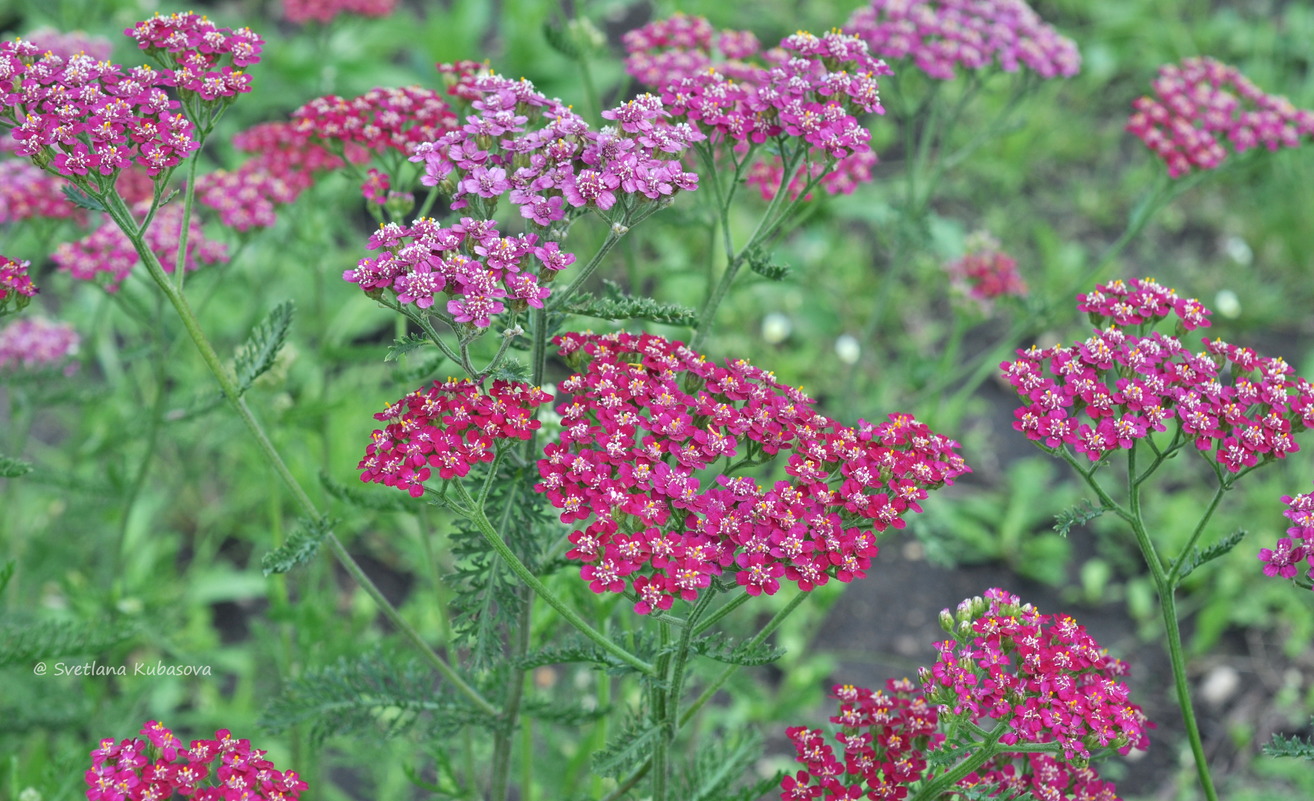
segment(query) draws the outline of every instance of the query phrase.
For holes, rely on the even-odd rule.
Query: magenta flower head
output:
[[[1088,763],[1093,754],[1146,748],[1148,723],[1140,707],[1128,702],[1129,690],[1119,679],[1127,675],[1126,665],[1108,656],[1071,617],[1042,615],[1004,590],[994,589],[941,613],[942,623],[955,637],[939,645],[940,656],[934,667],[920,669],[921,685],[905,679],[888,681],[885,689],[875,691],[851,685],[836,685],[831,696],[839,701],[832,746],[823,730],[799,726],[786,730],[802,769],[783,778],[780,799],[787,801],[833,798],[904,799],[924,790],[982,747],[978,733],[1003,725],[1006,730],[998,741],[1006,747],[1051,745],[1052,753],[1025,751],[996,753],[956,782],[963,794],[940,788],[948,796],[1074,799],[1117,799],[1115,786],[1101,779]],[[979,725],[989,717],[998,723]]]
[[[62,178],[48,173],[27,160],[3,159],[0,163],[0,224],[32,218],[65,219],[85,219],[85,212],[69,201],[62,189],[69,184]]]
[[[77,366],[71,359],[77,353],[80,337],[71,325],[52,321],[37,317],[21,317],[0,330],[0,369],[17,369],[36,370],[64,365],[66,375],[74,373]]]
[[[25,260],[17,260],[0,255],[0,317],[9,312],[22,310],[38,292],[28,273],[30,262]]]
[[[305,24],[309,22],[327,23],[342,14],[351,14],[364,17],[384,17],[392,14],[397,5],[397,0],[282,0],[283,19],[296,24]]]
[[[73,242],[59,244],[50,258],[58,267],[80,280],[100,280],[107,291],[114,292],[139,262],[139,257],[131,242],[118,226],[104,214],[105,222],[89,235]],[[145,244],[156,256],[165,272],[173,272],[176,266],[184,215],[181,205],[171,204],[161,207],[145,233]],[[223,243],[206,238],[197,217],[193,216],[189,222],[187,248],[184,257],[184,269],[191,271],[203,266],[228,262],[227,247]],[[147,200],[134,204],[133,211],[139,220],[143,219],[151,203]]]
[[[786,580],[808,591],[833,579],[846,582],[863,577],[877,549],[874,532],[903,527],[905,514],[919,511],[926,496],[968,470],[952,442],[906,415],[891,415],[889,422],[845,427],[815,412],[811,398],[741,359],[718,366],[681,344],[648,334],[568,334],[555,340],[577,373],[558,386],[571,397],[560,410],[563,420],[560,439],[545,446],[537,488],[561,513],[562,522],[583,525],[571,534],[568,558],[582,562],[581,575],[595,592],[632,593],[639,614],[670,608],[677,597],[690,602],[721,577],[752,595],[774,594]],[[787,478],[763,485],[740,471],[778,458]]]
[[[935,80],[954,80],[957,68],[980,70],[993,66],[1010,73],[1026,68],[1042,78],[1071,77],[1080,70],[1080,56],[1075,44],[1040,19],[1024,0],[874,0],[853,13],[843,30],[865,41],[874,55],[895,61],[911,59],[917,68]]]
[[[1285,98],[1264,93],[1234,68],[1209,58],[1190,58],[1177,65],[1164,65],[1153,84],[1154,96],[1141,97],[1135,101],[1125,129],[1139,138],[1165,163],[1171,177],[1177,178],[1196,170],[1216,169],[1227,157],[1226,139],[1237,154],[1261,145],[1272,151],[1282,147],[1296,147],[1314,132],[1314,112],[1296,108]]]
[[[179,797],[208,801],[296,801],[307,786],[295,771],[277,769],[262,750],[252,748],[249,740],[235,738],[226,728],[216,731],[213,739],[193,740],[187,745],[160,722],[148,721],[140,731],[141,738],[117,740],[106,738],[90,753],[92,763],[85,775],[87,801],[149,801]]]
[[[393,88],[377,87],[356,98],[346,99],[333,95],[315,98],[292,113],[295,130],[336,150],[346,147],[356,147],[377,153],[393,150],[409,154],[414,145],[432,140],[457,127],[457,117],[439,92],[419,86]]]
[[[105,37],[90,35],[83,31],[63,32],[50,27],[42,27],[29,32],[25,38],[34,43],[41,52],[49,51],[65,59],[84,52],[99,61],[109,60],[113,50],[113,44]]]
[[[124,31],[125,35],[135,40],[140,48],[162,68],[164,84],[176,88],[185,100],[193,94],[203,101],[214,101],[250,91],[250,77],[243,69],[260,61],[263,39],[248,28],[232,29],[218,27],[205,16],[187,12],[165,16],[158,14]]]
[[[1292,525],[1286,529],[1287,536],[1279,539],[1273,548],[1261,548],[1257,557],[1264,563],[1263,572],[1266,576],[1292,580],[1297,578],[1302,562],[1306,562],[1308,567],[1302,583],[1307,586],[1314,586],[1314,492],[1282,497],[1282,501],[1287,507],[1282,513]]]
[[[1117,450],[1130,448],[1153,432],[1172,430],[1171,448],[1190,443],[1233,474],[1300,450],[1291,435],[1314,424],[1314,385],[1296,376],[1282,358],[1260,358],[1253,350],[1215,339],[1202,339],[1203,351],[1192,352],[1177,338],[1191,329],[1208,325],[1209,310],[1195,299],[1184,299],[1151,279],[1112,282],[1078,297],[1078,309],[1087,312],[1098,329],[1086,340],[1067,346],[1018,350],[1018,359],[1000,364],[1004,376],[1023,400],[1014,427],[1051,454],[1067,448],[1096,462]],[[1156,325],[1169,320],[1176,322],[1174,336],[1155,330]]]
[[[992,301],[1001,297],[1026,297],[1027,286],[1018,273],[1016,260],[1002,250],[998,241],[987,232],[976,232],[969,235],[965,244],[966,254],[946,265],[951,286],[954,290],[974,303],[983,311],[989,311]]]
[[[542,390],[522,383],[498,381],[486,392],[469,380],[449,380],[411,393],[374,416],[388,426],[373,432],[373,440],[360,464],[362,482],[381,483],[407,492],[413,497],[420,497],[435,471],[440,481],[464,477],[474,465],[493,461],[500,442],[528,440],[542,424],[535,418],[537,407],[552,399]]]

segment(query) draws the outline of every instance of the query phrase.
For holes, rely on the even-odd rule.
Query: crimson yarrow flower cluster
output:
[[[515,312],[530,307],[541,308],[550,291],[544,284],[554,279],[556,273],[573,263],[574,255],[561,251],[554,241],[539,246],[536,233],[502,237],[494,220],[475,220],[467,217],[451,227],[442,227],[432,218],[416,219],[413,224],[385,223],[369,237],[368,249],[385,251],[380,256],[363,258],[354,269],[344,271],[344,280],[358,284],[367,293],[393,292],[398,302],[426,310],[443,301],[452,321],[485,328],[491,324],[491,317],[506,310],[508,302]],[[528,266],[537,262],[540,272],[531,272]]]
[[[390,15],[396,8],[397,0],[282,0],[283,19],[300,25],[312,21],[327,23],[340,14],[349,13],[364,17],[382,17]]]
[[[1226,158],[1227,150],[1220,140],[1226,139],[1237,153],[1262,145],[1271,151],[1283,147],[1295,147],[1314,132],[1314,111],[1296,108],[1286,97],[1265,94],[1235,68],[1206,57],[1189,58],[1178,64],[1164,65],[1152,85],[1154,96],[1141,97],[1135,101],[1125,129],[1139,138],[1167,165],[1170,177],[1181,177],[1194,169],[1205,170],[1217,168]]]
[[[884,112],[879,100],[877,77],[892,74],[884,62],[873,57],[859,39],[833,31],[820,37],[801,31],[782,40],[778,48],[758,55],[758,42],[747,32],[724,31],[714,35],[710,25],[700,18],[679,16],[654,22],[625,35],[627,71],[639,81],[659,91],[671,114],[699,127],[716,143],[727,142],[740,152],[772,139],[778,147],[795,140],[805,143],[805,156],[786,177],[779,158],[755,164],[749,180],[768,198],[775,196],[788,177],[788,191],[796,198],[810,179],[820,178],[822,187],[831,192],[850,192],[857,183],[868,179],[875,159],[869,148],[870,133],[858,120],[859,115]]]
[[[552,399],[540,389],[518,382],[495,381],[486,393],[470,380],[449,380],[411,393],[374,416],[388,425],[383,429],[374,431],[364,459],[358,464],[363,482],[381,483],[407,492],[413,497],[420,497],[435,469],[442,480],[464,477],[475,464],[490,462],[495,458],[497,442],[529,439],[541,424],[535,417],[537,407]]]
[[[1003,748],[957,781],[956,787],[982,797],[1020,798],[1029,797],[1069,801],[1116,800],[1116,788],[1087,765],[1091,754],[1145,747],[1148,724],[1139,706],[1127,702],[1126,666],[1106,655],[1071,617],[1042,615],[1002,589],[960,603],[956,613],[941,612],[941,622],[956,638],[939,645],[941,655],[934,668],[921,669],[922,687],[906,679],[888,681],[884,692],[840,684],[831,693],[841,704],[829,721],[837,727],[834,747],[820,728],[792,727],[786,732],[804,769],[783,778],[782,801],[828,798],[903,799],[941,779],[936,767],[970,757],[984,746],[969,733],[991,726],[966,728],[955,722],[994,719],[1007,730],[996,739]],[[1008,752],[1007,746],[1049,743],[1060,753]],[[956,732],[950,742],[944,732]]]
[[[88,801],[156,801],[180,796],[197,801],[295,801],[308,786],[294,770],[280,771],[265,757],[266,751],[252,748],[248,740],[234,738],[227,728],[216,731],[213,739],[193,740],[187,745],[159,722],[149,721],[141,729],[141,738],[117,740],[106,738],[91,752],[92,766],[85,774]]]
[[[415,146],[411,161],[424,164],[423,185],[440,187],[451,199],[451,209],[463,209],[472,204],[484,216],[491,217],[499,199],[506,196],[526,220],[545,228],[567,217],[567,209],[594,210],[617,222],[641,203],[667,199],[679,191],[697,189],[697,175],[682,168],[679,158],[688,146],[703,136],[692,126],[668,123],[669,113],[659,98],[645,94],[601,113],[616,124],[595,131],[567,106],[536,91],[532,83],[483,72],[461,76],[458,97],[474,97],[465,123],[435,140]],[[619,202],[617,212],[608,212]]]
[[[1153,330],[1154,323],[1175,317],[1179,333],[1208,325],[1209,310],[1195,299],[1185,299],[1150,279],[1127,281],[1118,280],[1078,297],[1078,309],[1089,313],[1098,328],[1089,338],[1073,345],[1020,350],[1016,360],[1000,364],[1004,376],[1026,402],[1015,413],[1014,427],[1051,453],[1067,447],[1095,462],[1118,449],[1129,449],[1153,432],[1175,427],[1172,446],[1192,441],[1200,451],[1212,452],[1214,461],[1232,474],[1299,450],[1291,434],[1314,424],[1314,385],[1296,376],[1283,359],[1259,357],[1253,350],[1217,340],[1202,339],[1203,351],[1192,352],[1176,337]]]
[[[377,87],[360,96],[350,99],[329,95],[311,100],[292,113],[295,130],[336,147],[357,146],[376,152],[393,150],[409,154],[412,148],[421,142],[429,142],[456,127],[456,116],[440,93],[420,86],[391,88]]]
[[[807,591],[834,578],[844,583],[863,576],[877,550],[874,532],[904,526],[903,515],[918,511],[926,495],[968,470],[952,442],[905,415],[892,415],[889,422],[846,427],[816,412],[804,392],[778,383],[771,374],[740,359],[718,367],[682,344],[653,335],[568,333],[557,338],[562,354],[580,371],[559,385],[571,398],[560,410],[563,429],[559,439],[546,446],[536,489],[546,495],[565,523],[589,522],[571,534],[568,558],[584,563],[580,573],[596,593],[632,591],[638,614],[670,608],[677,597],[690,602],[719,575],[729,572],[750,595],[775,594],[783,578]],[[788,478],[764,486],[740,471],[781,457]]]
[[[952,287],[987,311],[992,301],[1001,297],[1024,297],[1028,289],[1018,272],[1016,260],[1003,251],[995,238],[984,232],[976,232],[967,238],[965,255],[947,264],[946,269]]]
[[[94,280],[101,274],[106,274],[105,285],[106,291],[115,292],[140,259],[132,243],[115,222],[104,215],[104,223],[90,234],[78,240],[59,244],[50,258],[58,267],[80,280]],[[154,219],[144,234],[145,245],[156,255],[165,272],[173,272],[176,267],[184,215],[182,205],[170,204],[159,208]],[[228,262],[227,248],[223,243],[206,238],[197,219],[194,215],[189,221],[184,269],[191,271],[202,266]],[[142,201],[134,205],[133,210],[138,219],[142,219],[149,209],[150,201]]]
[[[944,714],[962,716],[975,722],[988,717],[1005,722],[1011,730],[1000,738],[1001,743],[1059,743],[1065,760],[1087,760],[1095,748],[1116,748],[1122,752],[1149,747],[1145,731],[1148,724],[1141,707],[1129,702],[1130,689],[1118,679],[1129,674],[1126,664],[1106,654],[1080,624],[1068,615],[1043,615],[1031,604],[1021,605],[1018,596],[994,588],[981,597],[962,602],[954,613],[943,610],[940,622],[955,638],[938,643],[939,656],[934,666],[921,672],[927,699],[940,707]]]
[[[0,161],[0,224],[32,218],[46,218],[55,219],[80,217],[84,213],[77,206],[69,202],[62,189],[68,185],[64,179],[40,169],[27,160],[4,159]]]
[[[28,273],[30,262],[26,260],[17,260],[0,255],[0,314],[6,313],[11,306],[16,310],[24,308],[36,294],[37,290]]]
[[[894,60],[911,59],[917,68],[935,80],[954,80],[956,68],[979,71],[993,65],[1008,73],[1025,68],[1045,79],[1074,76],[1080,69],[1080,56],[1076,45],[1040,19],[1024,0],[875,0],[855,11],[842,30],[863,39],[875,55]]]
[[[1287,537],[1279,538],[1274,548],[1261,548],[1257,557],[1264,563],[1263,571],[1266,576],[1295,580],[1302,562],[1308,562],[1307,580],[1314,582],[1314,492],[1283,497],[1282,501],[1288,507],[1282,513],[1293,524],[1286,529]]]
[[[176,88],[185,99],[192,94],[204,101],[214,101],[250,91],[250,77],[242,69],[259,62],[263,39],[248,28],[230,29],[217,26],[205,16],[187,12],[165,16],[158,14],[124,31],[150,57],[162,68],[162,84]]]

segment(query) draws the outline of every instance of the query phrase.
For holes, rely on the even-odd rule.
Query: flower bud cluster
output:
[[[106,216],[104,224],[87,236],[75,241],[61,243],[51,257],[58,267],[80,280],[94,280],[101,274],[107,274],[106,291],[114,292],[139,261],[139,257],[131,242],[119,227]],[[174,272],[182,233],[183,211],[181,205],[169,204],[159,208],[154,219],[144,234],[145,244],[156,256],[165,272]],[[223,243],[205,238],[197,218],[193,216],[189,222],[184,268],[191,271],[203,264],[209,265],[228,262],[227,248]],[[138,218],[143,218],[149,208],[149,201],[141,201],[133,209]]]
[[[1061,754],[1000,751],[955,785],[975,797],[1070,799],[1117,799],[1115,786],[1101,779],[1088,763],[1092,751],[1146,747],[1148,723],[1139,707],[1127,702],[1127,687],[1116,678],[1126,675],[1126,666],[1102,653],[1083,628],[1067,617],[1042,615],[1003,590],[994,589],[941,614],[941,625],[956,638],[940,645],[941,656],[934,667],[920,669],[922,687],[906,679],[888,681],[884,692],[840,684],[831,693],[841,704],[829,721],[837,727],[833,747],[822,730],[792,726],[786,732],[804,769],[782,779],[781,801],[839,798],[902,799],[923,790],[957,759],[984,746],[968,732],[994,728],[975,724],[990,716],[1007,730],[998,740],[1002,747],[1052,743]]]
[[[537,407],[552,399],[542,390],[522,383],[495,381],[487,394],[469,380],[436,381],[428,390],[416,390],[374,417],[388,423],[385,429],[373,431],[373,443],[367,446],[365,458],[358,464],[363,482],[381,483],[407,492],[413,497],[421,497],[434,468],[442,480],[464,477],[475,464],[493,461],[497,441],[529,439],[541,424],[535,417]]]
[[[980,603],[961,605],[956,619],[969,625],[966,633],[938,644],[939,658],[923,679],[927,700],[948,714],[965,716],[975,722],[987,717],[1006,722],[1011,730],[1000,738],[1004,744],[1060,742],[1064,760],[1089,760],[1092,748],[1142,749],[1148,746],[1146,718],[1140,706],[1129,703],[1130,691],[1119,678],[1128,674],[1127,665],[1101,651],[1097,642],[1071,616],[1043,615],[1004,590],[992,589],[985,594],[986,609],[979,611]]]
[[[482,216],[491,216],[499,199],[505,195],[525,219],[543,228],[567,217],[567,208],[608,212],[620,199],[625,210],[633,203],[666,200],[679,191],[697,189],[697,174],[683,170],[679,158],[688,146],[704,137],[695,128],[666,122],[670,114],[657,97],[645,94],[601,113],[616,124],[596,131],[569,107],[536,91],[531,82],[480,72],[461,75],[457,96],[478,95],[470,104],[475,112],[459,127],[416,147],[410,160],[424,165],[423,185],[440,187],[451,199],[451,209],[462,209],[474,203]]]
[[[557,338],[562,353],[580,371],[558,386],[573,397],[559,410],[563,418],[561,438],[545,447],[537,490],[546,495],[565,523],[589,522],[571,534],[568,558],[584,563],[580,573],[595,593],[633,591],[638,614],[670,608],[677,597],[690,602],[719,575],[728,574],[751,595],[776,593],[783,578],[808,591],[834,578],[844,583],[864,576],[877,549],[874,531],[904,527],[903,515],[918,511],[927,494],[968,471],[953,442],[906,415],[892,415],[888,423],[847,427],[817,413],[805,393],[778,383],[771,374],[740,359],[719,367],[680,343],[653,335],[568,333]],[[788,478],[765,486],[739,472],[780,457]]]
[[[843,30],[864,40],[875,55],[894,60],[911,59],[917,68],[933,79],[948,81],[956,77],[955,69],[982,70],[993,65],[1006,72],[1015,72],[1025,67],[1045,79],[1074,76],[1080,69],[1080,55],[1075,43],[1044,22],[1024,0],[873,0],[853,13]]]
[[[833,31],[820,37],[801,31],[782,40],[778,47],[749,62],[760,50],[756,39],[746,32],[724,31],[714,35],[706,19],[680,16],[654,22],[625,35],[627,71],[642,83],[659,91],[671,114],[699,127],[717,142],[726,141],[742,152],[751,144],[796,139],[806,143],[810,156],[788,177],[787,190],[796,198],[810,179],[819,179],[828,192],[851,192],[856,184],[869,179],[876,158],[869,148],[870,133],[857,119],[862,113],[882,113],[876,77],[891,74],[884,62],[872,57],[859,39]],[[770,199],[787,183],[782,164],[776,159],[753,165],[748,180]],[[713,59],[713,47],[724,60]]]
[[[283,19],[296,24],[304,24],[313,20],[320,23],[327,23],[339,15],[348,13],[364,17],[384,17],[392,14],[397,5],[397,0],[282,0]]]
[[[0,316],[8,311],[12,305],[14,310],[22,310],[38,292],[28,273],[30,262],[26,260],[17,260],[0,255]]]
[[[1098,328],[1089,338],[1073,345],[1019,350],[1017,359],[1000,364],[1004,377],[1026,402],[1015,413],[1014,428],[1052,452],[1066,447],[1095,461],[1173,425],[1175,438],[1193,442],[1200,451],[1212,451],[1214,460],[1231,473],[1298,451],[1292,433],[1314,425],[1314,385],[1295,376],[1282,358],[1261,358],[1251,349],[1203,338],[1203,352],[1192,352],[1176,337],[1152,330],[1155,323],[1175,316],[1179,333],[1208,325],[1209,310],[1194,299],[1185,299],[1150,279],[1112,282],[1078,298],[1078,310],[1087,311]]]
[[[1024,297],[1027,293],[1027,287],[1018,272],[1016,260],[1003,251],[995,238],[984,232],[975,232],[967,238],[965,255],[945,265],[952,288],[976,303],[983,310],[988,310],[992,301],[1001,297]]]
[[[214,101],[250,91],[250,76],[241,69],[259,62],[264,40],[248,28],[232,29],[218,27],[206,17],[192,12],[163,15],[158,14],[124,31],[144,51],[162,67],[162,84],[176,88],[182,94],[193,93],[203,101]]]
[[[1314,492],[1283,497],[1281,501],[1289,507],[1281,513],[1293,524],[1285,531],[1290,536],[1279,538],[1274,548],[1261,548],[1257,557],[1264,563],[1263,571],[1265,576],[1295,579],[1302,561],[1308,562],[1307,580],[1314,581]]]
[[[445,308],[455,322],[487,329],[493,315],[506,311],[508,302],[514,312],[530,307],[541,308],[550,291],[544,284],[554,281],[556,273],[573,263],[575,255],[561,251],[555,241],[539,246],[535,233],[501,237],[494,220],[476,220],[466,217],[447,229],[432,218],[420,218],[410,225],[385,223],[369,237],[368,249],[384,251],[380,256],[361,259],[355,268],[344,272],[345,281],[358,284],[367,293],[393,292],[399,302],[425,310],[447,297]],[[529,271],[526,259],[532,255],[540,266],[537,273]]]
[[[266,757],[266,751],[252,748],[248,740],[234,738],[227,728],[216,731],[213,739],[193,740],[187,746],[171,731],[155,720],[144,725],[140,733],[145,739],[104,740],[91,752],[92,766],[85,774],[87,801],[144,801],[182,796],[197,801],[296,801],[307,785],[294,770],[280,771]]]
[[[1194,169],[1205,170],[1218,168],[1228,153],[1221,140],[1225,138],[1238,154],[1262,144],[1271,151],[1283,147],[1295,147],[1314,132],[1314,111],[1298,109],[1285,98],[1264,93],[1235,68],[1206,57],[1185,59],[1181,64],[1163,65],[1153,85],[1154,97],[1145,96],[1136,100],[1125,129],[1138,137],[1165,163],[1172,178],[1182,177]]]
[[[391,88],[377,87],[349,101],[333,94],[309,101],[291,114],[296,131],[337,146],[358,146],[374,152],[393,150],[408,153],[419,143],[431,141],[456,127],[457,118],[439,92],[419,86]]]

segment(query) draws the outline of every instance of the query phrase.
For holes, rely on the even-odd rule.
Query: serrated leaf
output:
[[[34,468],[32,464],[16,458],[3,455],[0,455],[0,478],[14,478],[22,476],[32,471]]]
[[[308,520],[303,518],[299,527],[288,539],[285,544],[264,555],[261,560],[262,570],[265,576],[277,573],[286,573],[295,567],[308,561],[314,556],[323,540],[329,535],[334,521],[327,518],[321,518],[317,520]]]
[[[775,263],[765,251],[756,248],[747,255],[748,265],[751,271],[773,281],[781,281],[790,274],[790,267]]]
[[[753,644],[747,641],[736,644],[733,639],[721,633],[707,637],[693,640],[690,645],[691,651],[719,662],[744,666],[758,666],[777,661],[786,651],[766,643]]]
[[[1067,537],[1072,528],[1084,525],[1102,515],[1107,510],[1102,506],[1096,506],[1084,498],[1080,504],[1065,510],[1054,517],[1056,521],[1053,528],[1060,536]]]
[[[395,340],[388,350],[384,357],[384,362],[394,362],[403,356],[433,344],[424,333],[412,333],[401,339]]]
[[[1295,758],[1314,762],[1314,738],[1305,738],[1297,736],[1287,736],[1275,733],[1271,742],[1263,746],[1262,751],[1266,756],[1284,758]],[[1314,718],[1310,719],[1308,726],[1314,727]]]
[[[489,373],[487,377],[497,380],[524,383],[528,382],[531,376],[528,366],[516,359],[506,358]]]
[[[1223,539],[1204,549],[1193,548],[1191,554],[1185,558],[1179,574],[1179,579],[1183,579],[1201,565],[1225,555],[1238,545],[1247,534],[1246,530],[1239,529]]]
[[[59,657],[87,656],[99,654],[131,638],[137,630],[131,626],[117,625],[107,622],[90,623],[67,621],[28,620],[0,622],[0,667],[11,665],[30,665],[36,661]]]
[[[664,324],[692,327],[697,324],[697,312],[693,309],[679,304],[661,303],[651,298],[631,296],[622,292],[614,282],[605,282],[611,298],[597,298],[590,293],[581,293],[569,302],[562,311],[572,314],[613,321],[639,319]]]
[[[87,194],[71,184],[66,184],[60,188],[67,200],[76,206],[85,209],[96,212],[106,212],[107,210],[101,202]]]
[[[324,471],[320,471],[319,476],[320,483],[333,498],[363,509],[382,512],[408,511],[412,508],[406,501],[409,496],[404,497],[394,492],[377,492],[366,490],[362,487],[353,487],[337,482]]]
[[[541,699],[530,698],[522,701],[521,712],[526,716],[572,728],[577,728],[600,719],[610,712],[610,708],[601,706],[590,709],[578,703],[565,704]]]
[[[593,771],[602,777],[617,777],[630,772],[645,760],[651,752],[654,740],[660,733],[662,727],[649,721],[646,715],[641,713],[632,716],[623,729],[611,738],[605,747],[593,755]]]
[[[542,32],[545,40],[552,49],[572,60],[578,60],[582,53],[581,49],[577,46],[569,32],[562,27],[550,21],[545,21],[542,26]]]
[[[253,328],[245,343],[238,349],[235,359],[235,370],[240,394],[246,392],[257,378],[269,370],[274,364],[279,351],[283,345],[295,311],[295,304],[289,299],[278,305]]]
[[[762,742],[758,733],[750,729],[732,733],[710,740],[709,744],[700,749],[681,777],[677,792],[672,795],[685,801],[730,801],[734,799],[754,801],[779,785],[779,778],[765,779],[754,785],[736,790],[736,786],[744,776],[751,775],[753,765],[761,758]]]

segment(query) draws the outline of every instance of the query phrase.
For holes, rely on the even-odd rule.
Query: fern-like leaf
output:
[[[384,362],[393,362],[412,352],[432,345],[425,333],[412,333],[401,339],[395,340],[388,350],[384,357]]]
[[[748,787],[736,788],[744,775],[750,775],[753,766],[762,755],[762,742],[760,736],[752,729],[712,740],[709,745],[701,749],[680,778],[677,792],[672,796],[686,801],[728,801],[733,798],[754,801],[779,784],[779,777],[773,777]]]
[[[531,374],[528,366],[519,360],[511,358],[506,358],[495,368],[490,372],[488,377],[494,380],[525,383],[529,381]]]
[[[31,667],[34,662],[60,657],[86,656],[99,654],[132,638],[136,632],[135,627],[105,623],[27,621],[6,620],[0,623],[0,667],[11,665],[24,665]]]
[[[0,455],[0,478],[15,478],[25,475],[33,470],[33,465],[25,461],[12,457]]]
[[[631,716],[619,733],[613,736],[603,749],[593,755],[593,771],[602,777],[618,777],[631,772],[639,766],[651,753],[654,741],[660,732],[660,725],[653,723],[645,713],[636,713]]]
[[[733,639],[720,633],[692,641],[691,648],[693,652],[723,663],[744,666],[760,666],[776,661],[784,654],[784,650],[766,643],[753,644],[747,641],[736,644]]]
[[[324,470],[319,473],[319,481],[328,494],[334,498],[362,509],[381,512],[407,511],[412,508],[406,501],[410,498],[394,491],[368,491],[362,487],[349,486],[333,479]]]
[[[623,292],[617,283],[610,281],[603,281],[609,297],[598,298],[590,293],[581,293],[567,304],[563,311],[573,314],[614,321],[618,320],[637,319],[672,325],[691,327],[697,324],[697,314],[694,309],[678,304],[662,303],[646,297],[634,297]]]
[[[785,265],[775,263],[765,251],[759,248],[755,248],[747,255],[748,265],[751,271],[773,281],[781,281],[789,275],[791,269]]]
[[[1308,761],[1314,761],[1314,738],[1305,738],[1298,736],[1287,736],[1280,734],[1275,734],[1271,742],[1265,745],[1262,750],[1266,756],[1302,759]],[[1310,719],[1309,726],[1314,728],[1314,718]]]
[[[1081,503],[1062,512],[1055,516],[1056,521],[1053,529],[1063,537],[1067,537],[1072,528],[1081,526],[1101,516],[1107,509],[1102,506],[1096,506],[1084,498]]]
[[[246,392],[258,377],[264,374],[274,365],[276,357],[284,342],[292,321],[296,304],[289,300],[278,305],[254,327],[243,346],[238,349],[235,359],[235,370],[240,394]]]
[[[1179,578],[1184,578],[1201,565],[1225,555],[1238,545],[1248,533],[1246,530],[1239,529],[1203,550],[1193,547],[1191,554],[1185,560],[1179,573]]]
[[[322,517],[316,520],[302,519],[298,528],[283,545],[264,555],[261,560],[261,566],[265,576],[277,573],[286,573],[311,559],[317,551],[321,543],[330,534],[334,521]]]
[[[87,194],[71,184],[66,184],[60,188],[67,200],[74,205],[80,208],[95,212],[106,212],[107,210],[101,202]]]
[[[463,702],[463,698],[436,683],[431,673],[415,660],[397,661],[378,651],[350,659],[343,658],[331,665],[306,670],[273,701],[261,717],[261,725],[274,731],[280,731],[299,724],[309,725],[312,741],[319,745],[330,737],[352,735],[394,737],[413,730],[426,734],[451,733],[468,724],[488,724],[487,716]]]

